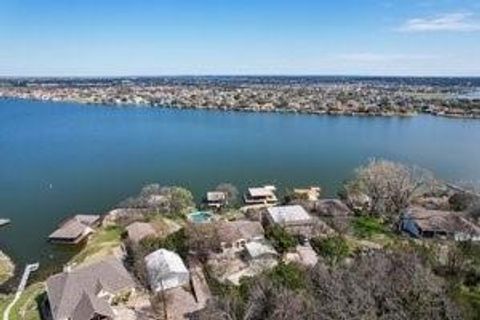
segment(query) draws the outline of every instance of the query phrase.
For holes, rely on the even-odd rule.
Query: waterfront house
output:
[[[156,231],[150,223],[142,222],[134,222],[126,227],[126,231],[127,233],[128,239],[134,243],[138,243],[145,238],[152,236],[152,237],[157,235]]]
[[[243,220],[229,222],[223,221],[218,222],[216,226],[216,230],[220,243],[221,248],[223,252],[238,252],[244,249],[245,245],[250,241],[256,241],[264,239],[264,230],[260,222]]]
[[[402,230],[407,232],[413,236],[421,238],[430,238],[438,236],[453,239],[457,241],[463,241],[467,240],[480,241],[480,227],[471,222],[463,217],[459,213],[455,212],[435,210],[431,210],[420,207],[408,207],[402,214],[400,226]]]
[[[206,202],[207,206],[215,209],[219,209],[223,207],[227,204],[227,196],[225,192],[219,191],[209,191],[211,192],[207,192],[206,198]]]
[[[48,319],[57,320],[96,320],[100,319],[111,320],[116,319],[116,314],[112,307],[112,303],[118,296],[127,297],[135,291],[135,282],[120,261],[112,257],[88,266],[73,270],[69,270],[52,276],[47,279],[46,284],[47,300],[44,312],[48,313]]]
[[[164,249],[160,249],[151,253],[145,257],[145,262],[149,281],[152,292],[159,292],[189,284],[190,278],[189,272],[181,258],[177,253]]]
[[[72,244],[77,244],[87,238],[90,234],[94,232],[94,228],[99,225],[101,220],[99,215],[77,215],[60,224],[58,229],[49,235],[49,240],[53,242],[59,243]]]
[[[260,187],[248,188],[247,192],[244,196],[244,202],[248,205],[272,205],[277,204],[278,200],[275,194],[276,189],[275,186],[263,186],[265,187]]]
[[[320,195],[321,189],[320,187],[310,186],[312,187],[304,188],[296,188],[293,190],[293,194],[295,198],[303,200],[312,201],[317,201]]]
[[[271,207],[267,208],[266,215],[266,220],[268,224],[273,225],[277,225],[282,227],[288,232],[292,234],[310,237],[312,233],[314,225],[314,222],[312,218],[302,206],[298,205],[289,205],[283,206]]]

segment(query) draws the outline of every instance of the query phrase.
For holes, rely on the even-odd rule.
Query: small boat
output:
[[[11,220],[9,219],[0,219],[0,227],[7,225],[11,223]]]

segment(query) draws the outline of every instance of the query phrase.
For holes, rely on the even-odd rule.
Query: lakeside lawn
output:
[[[45,292],[45,285],[42,281],[28,286],[22,294],[20,298],[13,307],[10,312],[9,319],[12,320],[41,320],[41,318],[38,306],[39,303],[43,297],[42,296]],[[5,309],[10,303],[13,300],[15,293],[7,295],[0,295],[0,314],[3,318],[3,313]]]
[[[79,264],[84,262],[88,260],[100,259],[106,256],[114,254],[115,250],[120,246],[122,241],[121,236],[123,232],[123,228],[116,226],[110,226],[106,227],[101,227],[91,236],[83,249],[76,255],[70,260],[70,263]]]

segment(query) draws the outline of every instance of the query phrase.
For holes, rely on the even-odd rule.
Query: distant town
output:
[[[105,319],[129,320],[182,319],[347,319],[355,318],[442,319],[478,319],[478,290],[480,283],[480,197],[478,190],[451,185],[439,180],[428,171],[385,160],[372,160],[356,170],[353,178],[345,183],[335,198],[324,198],[320,186],[302,186],[280,191],[273,185],[249,186],[242,195],[233,184],[223,183],[205,192],[204,198],[195,202],[192,193],[183,187],[152,184],[116,205],[107,213],[76,214],[61,222],[48,237],[48,241],[63,246],[82,248],[60,271],[27,286],[28,275],[40,266],[33,264],[27,267],[17,292],[1,296],[0,307],[6,319],[75,319],[82,320]]]
[[[116,105],[136,105],[158,107],[209,109],[232,111],[305,113],[310,114],[384,116],[410,116],[421,113],[450,117],[471,118],[480,118],[480,78],[435,78],[329,77],[260,77],[250,76],[226,77],[203,77],[173,77],[86,78],[8,78],[0,79],[0,97],[11,98],[72,102],[87,104]]]

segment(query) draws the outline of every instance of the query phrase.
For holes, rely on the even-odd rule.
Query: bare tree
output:
[[[128,198],[118,204],[118,207],[123,208],[136,208],[147,209],[155,213],[161,213],[169,215],[181,215],[186,213],[189,208],[194,207],[193,195],[190,191],[181,187],[171,186],[165,186],[163,187],[158,184],[150,184],[143,187],[139,194]]]
[[[235,204],[238,199],[239,192],[237,188],[232,184],[230,183],[220,183],[215,189],[216,191],[220,191],[225,193],[226,195],[226,201],[228,205],[230,205]]]
[[[203,262],[205,262],[209,254],[213,252],[218,252],[220,249],[220,241],[219,236],[217,230],[216,221],[211,223],[199,224],[192,224],[190,223],[186,225],[187,244],[192,253]]]
[[[390,218],[398,213],[409,205],[414,197],[429,191],[434,182],[432,174],[425,170],[415,167],[411,167],[390,161],[373,159],[368,164],[357,169],[355,179],[349,182],[346,187],[348,193],[362,193],[367,195],[371,200],[371,210],[370,214]]]

